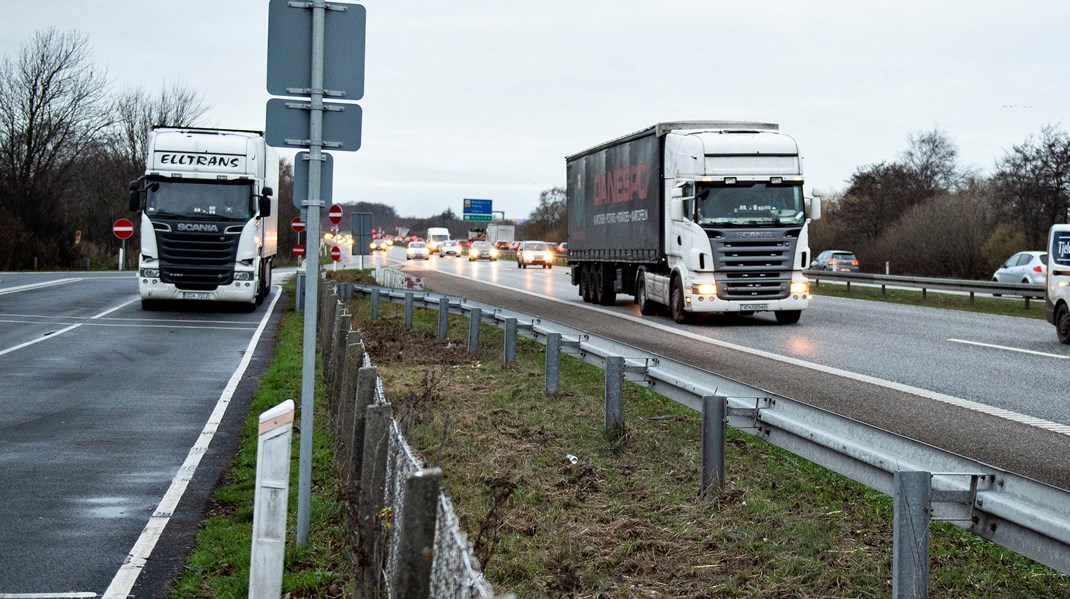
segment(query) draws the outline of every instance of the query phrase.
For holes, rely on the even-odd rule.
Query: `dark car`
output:
[[[811,270],[818,271],[845,272],[859,272],[859,262],[856,257],[852,252],[841,250],[828,250],[819,254],[815,260],[811,263]]]

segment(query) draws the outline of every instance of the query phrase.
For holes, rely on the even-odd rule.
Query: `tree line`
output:
[[[1070,208],[1070,135],[1050,124],[1009,151],[997,161],[992,175],[985,177],[960,163],[956,144],[946,133],[936,129],[909,135],[906,150],[894,161],[860,166],[852,176],[845,192],[823,199],[821,218],[810,229],[810,247],[815,254],[826,249],[841,249],[855,252],[864,271],[912,275],[986,280],[1013,253],[1024,250],[1045,250],[1049,226],[1067,221]]]

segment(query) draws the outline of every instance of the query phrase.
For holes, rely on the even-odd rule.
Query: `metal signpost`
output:
[[[354,102],[363,96],[366,9],[363,5],[312,0],[301,1],[269,0],[267,90],[272,95],[300,97],[294,100],[274,99],[268,101],[265,137],[270,145],[307,148],[308,179],[306,200],[299,207],[306,211],[306,238],[310,260],[306,260],[304,325],[297,525],[297,543],[302,546],[308,540],[310,509],[316,331],[320,244],[320,209],[324,206],[322,181],[325,148],[354,152],[360,145],[360,109],[358,105],[323,101],[325,96]],[[333,113],[325,119],[325,112]]]
[[[463,201],[463,221],[484,221],[488,222],[492,220],[492,200],[488,199],[473,199],[465,198]]]

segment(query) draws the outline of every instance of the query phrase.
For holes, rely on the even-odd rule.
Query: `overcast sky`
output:
[[[911,133],[939,128],[957,143],[962,161],[988,174],[1004,152],[1050,123],[1066,129],[1070,94],[1070,1],[809,1],[552,0],[369,0],[362,148],[356,153],[335,153],[334,202],[370,201],[391,204],[401,216],[427,216],[451,208],[460,214],[463,198],[489,199],[510,218],[525,218],[535,206],[540,191],[565,182],[564,156],[663,120],[733,119],[776,122],[799,142],[808,187],[822,194],[840,190],[858,166],[897,159]],[[264,129],[267,0],[1,0],[0,51],[11,55],[37,30],[53,26],[87,35],[97,64],[106,67],[116,90],[139,84],[152,91],[177,81],[199,92],[211,107],[206,126]]]

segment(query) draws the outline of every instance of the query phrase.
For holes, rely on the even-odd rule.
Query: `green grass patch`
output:
[[[887,289],[882,292],[880,287],[857,285],[848,286],[844,284],[824,281],[817,285],[811,285],[811,291],[816,295],[876,301],[1001,315],[1045,319],[1044,299],[1030,299],[1027,307],[1024,299],[1020,297],[1011,297],[999,298],[976,294],[972,302],[968,295],[961,295],[929,290],[923,295],[921,290]]]

